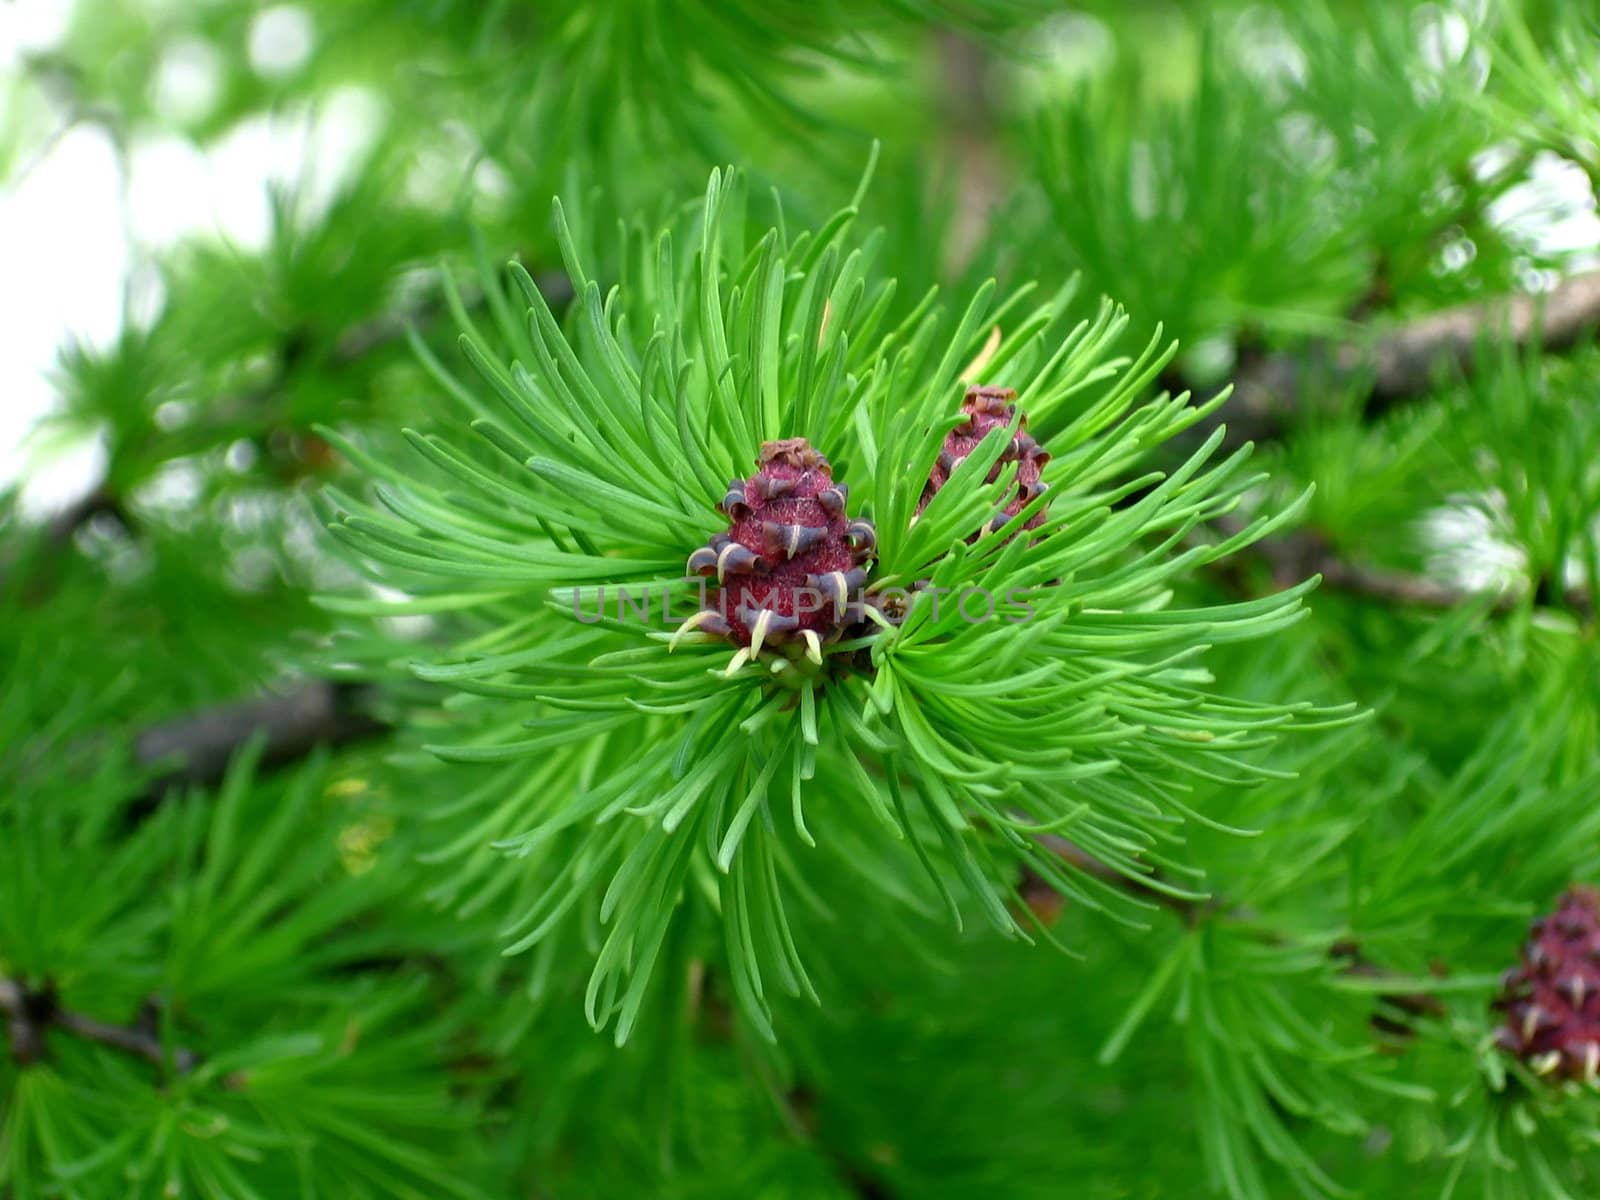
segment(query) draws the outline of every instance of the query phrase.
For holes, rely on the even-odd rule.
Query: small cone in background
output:
[[[1009,427],[1016,415],[1015,390],[996,386],[973,386],[966,391],[961,410],[966,419],[948,434],[923,491],[917,510],[920,514],[937,493],[945,487],[955,471],[993,429]],[[1041,480],[1041,471],[1051,456],[1026,432],[1026,417],[1022,417],[1005,451],[989,473],[988,482],[994,482],[1006,462],[1017,462],[1016,492],[1002,511],[996,513],[990,520],[990,529],[1001,528],[1047,487]],[[1041,507],[1022,526],[1029,530],[1037,528],[1046,518],[1046,505]]]
[[[1522,948],[1519,965],[1508,972],[1495,1006],[1507,1018],[1497,1035],[1497,1043],[1541,1075],[1593,1084],[1600,1083],[1600,891],[1589,887],[1573,887],[1564,895],[1554,913],[1532,925],[1529,941]]]

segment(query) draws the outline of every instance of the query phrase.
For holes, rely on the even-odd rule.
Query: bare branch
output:
[[[1244,364],[1235,377],[1233,397],[1198,430],[1202,437],[1220,424],[1227,424],[1229,446],[1280,437],[1312,385],[1342,386],[1363,378],[1370,379],[1368,414],[1378,413],[1402,401],[1424,396],[1441,370],[1472,371],[1475,347],[1484,335],[1502,335],[1517,347],[1556,350],[1571,346],[1600,326],[1600,270],[1569,276],[1547,294],[1504,297],[1449,308],[1377,332],[1368,340],[1338,345],[1315,343],[1307,351],[1266,355]]]
[[[300,759],[318,745],[342,746],[387,732],[387,726],[364,710],[365,688],[313,679],[276,694],[207,708],[144,730],[135,736],[135,757],[141,765],[167,767],[152,784],[147,798],[152,800],[171,787],[184,784],[207,785],[220,781],[234,755],[254,736],[263,735],[266,740],[262,760],[268,766]]]
[[[170,1060],[157,1034],[154,1005],[147,1005],[139,1020],[129,1025],[114,1025],[60,1007],[52,987],[31,991],[15,980],[0,977],[0,1012],[7,1016],[14,1058],[23,1065],[38,1061],[45,1055],[44,1032],[51,1027],[62,1029],[84,1040],[107,1046],[146,1060],[164,1071],[170,1067],[183,1074],[191,1071],[200,1061],[198,1055],[180,1047],[173,1051]]]
[[[167,1057],[160,1041],[154,1034],[143,1028],[110,1024],[65,1009],[56,1009],[52,1024],[81,1038],[135,1055],[163,1069],[167,1067]],[[174,1050],[171,1065],[181,1074],[190,1072],[199,1062],[198,1056],[190,1050],[180,1047]]]
[[[26,1065],[40,1059],[44,1053],[43,1032],[39,1018],[27,992],[17,982],[0,977],[0,1013],[4,1013],[7,1019],[7,1029],[14,1057],[19,1064]]]
[[[1001,141],[996,132],[995,98],[989,75],[993,59],[987,46],[977,39],[948,30],[938,38],[944,133],[940,169],[948,173],[953,199],[953,210],[942,257],[943,274],[954,279],[969,265],[984,240],[996,212],[1007,193],[1009,172],[1000,152]]]
[[[1504,616],[1523,604],[1523,595],[1513,589],[1500,589],[1490,592],[1457,587],[1427,576],[1349,561],[1317,530],[1302,529],[1280,537],[1264,539],[1249,546],[1249,552],[1267,563],[1275,583],[1284,588],[1314,575],[1321,575],[1323,588],[1401,607],[1440,610],[1486,601],[1489,613]],[[1586,618],[1593,612],[1592,600],[1582,589],[1568,589],[1562,592],[1535,596],[1535,602]],[[1233,531],[1223,522],[1224,532]]]

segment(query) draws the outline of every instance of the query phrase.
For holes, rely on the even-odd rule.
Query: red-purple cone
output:
[[[1573,887],[1564,895],[1556,912],[1532,925],[1530,939],[1522,949],[1520,965],[1506,974],[1503,992],[1494,1005],[1506,1014],[1506,1023],[1496,1035],[1499,1046],[1527,1062],[1539,1074],[1595,1084],[1600,1081],[1600,891],[1586,887]]]
[[[970,455],[993,429],[1009,427],[1016,414],[1014,389],[994,386],[979,386],[968,388],[961,410],[967,419],[947,435],[918,505],[919,514],[945,485],[961,462]],[[1026,431],[1026,416],[1017,423],[1017,430],[987,477],[990,483],[997,478],[1004,463],[1017,462],[1016,492],[1002,512],[996,513],[990,522],[990,529],[998,529],[1019,513],[1024,506],[1048,488],[1039,477],[1050,457]],[[1046,506],[1042,506],[1024,523],[1023,528],[1031,530],[1042,524],[1046,516]]]
[[[804,640],[812,657],[820,659],[820,646],[859,618],[858,599],[877,545],[872,523],[846,518],[847,488],[834,482],[829,462],[802,437],[763,443],[754,476],[733,482],[718,508],[731,519],[731,526],[689,557],[688,573],[716,577],[720,586],[708,596],[705,609],[683,627],[723,636],[740,646],[754,648]]]

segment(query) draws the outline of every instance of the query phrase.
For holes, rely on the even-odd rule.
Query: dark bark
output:
[[[170,1062],[158,1035],[158,1012],[153,1004],[146,1005],[136,1021],[128,1025],[118,1025],[98,1020],[62,1007],[52,987],[30,990],[15,980],[0,978],[0,1010],[7,1018],[13,1056],[20,1065],[27,1065],[41,1060],[46,1053],[45,1034],[49,1028],[61,1029],[82,1039],[139,1057],[165,1071],[170,1068],[182,1074],[191,1071],[199,1062],[198,1056],[181,1046],[172,1052]]]
[[[143,730],[133,739],[137,763],[160,769],[143,798],[151,803],[175,785],[212,785],[221,779],[234,755],[255,736],[264,737],[263,765],[278,765],[300,759],[318,745],[343,746],[385,733],[389,727],[366,711],[368,688],[312,679],[274,694],[200,710]]]

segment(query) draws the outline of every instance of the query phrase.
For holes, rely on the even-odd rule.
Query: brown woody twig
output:
[[[147,729],[134,736],[135,756],[140,765],[166,767],[151,784],[147,798],[154,799],[176,785],[209,785],[221,779],[234,755],[256,735],[266,739],[261,761],[266,765],[278,765],[300,759],[318,745],[343,746],[386,732],[388,726],[365,711],[365,688],[321,680],[304,681],[277,693],[200,710]]]
[[[45,1032],[50,1028],[59,1028],[87,1041],[110,1047],[143,1059],[165,1071],[170,1067],[181,1074],[191,1071],[199,1062],[199,1056],[184,1048],[174,1049],[170,1060],[155,1031],[154,1008],[148,1006],[137,1022],[129,1025],[112,1024],[63,1008],[59,1003],[53,988],[29,990],[16,980],[0,978],[0,1012],[6,1015],[13,1054],[19,1063],[25,1065],[39,1061],[45,1054]]]
[[[1487,602],[1487,612],[1503,617],[1524,603],[1524,595],[1510,588],[1490,592],[1458,587],[1424,575],[1350,561],[1327,538],[1314,529],[1302,529],[1278,537],[1263,539],[1249,547],[1251,553],[1267,564],[1275,584],[1283,588],[1315,575],[1322,576],[1322,588],[1405,608],[1448,610],[1472,603]],[[1538,594],[1534,601],[1546,607],[1558,607],[1583,619],[1592,613],[1592,600],[1581,587]],[[1224,533],[1233,533],[1236,529],[1221,521]]]
[[[1246,362],[1235,376],[1233,396],[1199,430],[1201,437],[1225,423],[1229,447],[1278,438],[1304,402],[1304,394],[1312,383],[1344,385],[1366,378],[1369,382],[1366,413],[1373,416],[1401,402],[1426,395],[1442,369],[1471,372],[1480,338],[1499,333],[1520,349],[1536,345],[1552,351],[1572,346],[1600,326],[1600,270],[1570,276],[1545,294],[1503,297],[1456,306],[1398,324],[1363,341],[1341,344],[1315,343],[1304,352],[1269,354]]]

